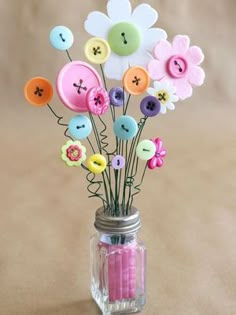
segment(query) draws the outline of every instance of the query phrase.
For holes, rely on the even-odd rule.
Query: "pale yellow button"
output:
[[[92,37],[94,38],[89,39],[85,45],[84,51],[85,53],[86,58],[92,63],[97,64],[102,64],[106,62],[109,58],[111,53],[111,50],[109,45],[107,41],[101,38],[96,37]]]
[[[87,166],[90,172],[94,173],[95,174],[99,174],[103,172],[106,168],[107,164],[107,162],[104,156],[100,154],[95,154],[91,156],[90,156],[87,161]]]

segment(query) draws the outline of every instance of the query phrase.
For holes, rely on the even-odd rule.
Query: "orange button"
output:
[[[130,67],[125,73],[123,77],[123,85],[126,91],[131,94],[134,95],[139,95],[145,92],[149,86],[150,82],[150,78],[148,72],[142,67]]]
[[[53,96],[53,88],[51,82],[46,79],[42,77],[37,77],[30,79],[26,84],[24,88],[24,93],[25,97],[30,104],[36,106],[44,106],[48,104],[51,100]]]

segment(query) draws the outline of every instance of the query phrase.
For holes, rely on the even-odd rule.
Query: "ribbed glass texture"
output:
[[[128,234],[125,235],[119,234],[114,235],[110,234],[96,233],[91,239],[90,243],[91,257],[91,292],[94,299],[104,315],[115,314],[124,314],[133,313],[141,311],[145,303],[145,286],[146,278],[145,274],[146,264],[146,250],[144,244],[137,239],[136,233]]]

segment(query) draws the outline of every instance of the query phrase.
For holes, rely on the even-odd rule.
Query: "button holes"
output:
[[[40,97],[41,97],[44,90],[40,88],[37,86],[35,92],[34,90],[34,94],[39,96]]]
[[[85,127],[84,123],[83,125],[79,126],[76,126],[76,129],[86,128]]]
[[[128,43],[128,42],[126,38],[126,36],[124,32],[122,32],[121,35],[123,38],[123,42],[126,46]]]
[[[93,47],[93,53],[96,57],[97,54],[101,54],[102,53],[101,48],[100,46],[96,46],[98,47]]]
[[[62,33],[59,34],[59,35],[62,41],[65,42],[66,41],[65,38],[64,38]]]
[[[129,132],[129,129],[126,128],[124,124],[123,125],[122,123],[121,128],[127,132]]]
[[[141,81],[141,78],[139,78],[136,76],[135,76],[132,82],[134,85],[135,83],[137,87]]]
[[[183,71],[183,70],[179,63],[175,60],[174,59],[174,63],[178,68],[179,72],[182,73]]]
[[[147,109],[151,111],[153,111],[155,108],[155,103],[151,101],[150,100],[147,104]]]
[[[83,81],[84,80],[80,79],[78,84],[74,83],[73,84],[74,87],[78,88],[77,91],[78,94],[81,94],[81,89],[85,91],[87,91],[87,87],[83,86]]]
[[[166,93],[164,92],[162,93],[158,93],[158,100],[161,101],[166,101],[167,100],[166,97]]]

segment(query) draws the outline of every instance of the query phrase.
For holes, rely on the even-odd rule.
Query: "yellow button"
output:
[[[40,77],[37,77],[30,79],[26,84],[24,88],[24,93],[25,97],[30,104],[36,106],[44,106],[48,104],[51,100],[53,96],[53,88],[51,83],[47,79]]]
[[[94,38],[89,39],[85,45],[85,49],[84,50],[86,57],[91,63],[98,64],[102,64],[106,62],[109,58],[111,53],[111,50],[109,45],[107,41],[101,38],[96,37],[92,37]]]
[[[130,67],[125,73],[123,77],[123,85],[126,91],[131,94],[134,95],[138,95],[142,94],[146,91],[149,86],[150,82],[150,78],[148,72],[142,67]]]
[[[87,166],[90,172],[95,173],[93,174],[98,174],[102,173],[105,169],[107,165],[107,162],[104,156],[100,154],[95,154],[91,156],[90,156],[87,161]]]

